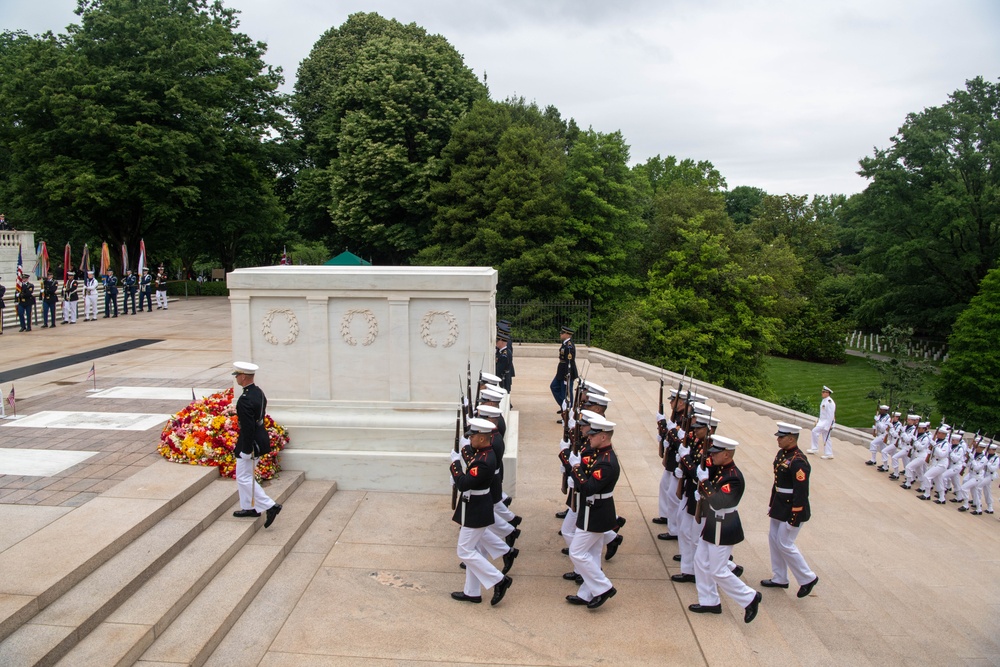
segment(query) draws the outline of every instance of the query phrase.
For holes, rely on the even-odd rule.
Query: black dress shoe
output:
[[[561,511],[556,513],[555,512],[555,517],[561,519],[565,518],[568,512],[568,508]]]
[[[737,565],[732,571],[733,574],[737,577],[741,577],[744,572],[744,567],[740,565]]]
[[[589,603],[585,600],[575,595],[567,595],[566,598],[567,602],[574,605],[588,605]]]
[[[696,579],[694,574],[689,574],[679,573],[671,576],[671,580],[678,583],[695,583]]]
[[[680,554],[675,554],[672,558],[674,562],[679,562],[683,559],[682,558]]]
[[[694,613],[704,613],[721,614],[722,612],[721,603],[717,605],[708,605],[692,604],[687,608]]]
[[[761,580],[760,584],[762,587],[775,588],[780,588],[785,589],[789,588],[789,583],[777,583],[770,579]]]
[[[616,521],[618,529],[622,527],[627,523],[627,519],[625,517],[619,516],[616,519]],[[617,533],[617,528],[616,531]]]
[[[512,497],[508,496],[502,501],[504,505],[508,507],[511,505],[512,501]]]
[[[884,466],[878,466],[876,469],[877,471],[882,472],[887,472],[888,470],[889,469]]]
[[[588,609],[595,609],[601,606],[609,599],[615,595],[618,591],[613,587],[601,594],[594,597],[587,605]]]
[[[276,504],[269,508],[266,512],[267,517],[263,528],[268,528],[274,521],[276,517],[282,509],[282,505]]]
[[[512,578],[504,574],[502,581],[495,585],[493,595],[491,601],[491,606],[495,606],[502,600],[505,595],[507,590],[512,584]]]
[[[929,500],[932,498],[929,496],[925,495],[921,495],[917,497],[922,500]]]
[[[255,510],[251,509],[245,510],[239,510],[234,512],[232,516],[239,518],[256,518],[260,516],[260,513]]]
[[[561,553],[565,555],[568,555],[569,553],[569,548],[567,547],[565,547],[561,549]]]
[[[667,541],[673,541],[678,539],[677,535],[672,535],[668,533],[662,533],[657,535],[657,539]]]
[[[865,462],[865,465],[870,466],[874,466],[876,465],[876,461],[875,461],[870,460]]]
[[[664,517],[656,517],[652,519],[652,523],[661,525],[665,525],[668,523],[668,519]]]
[[[461,591],[456,592],[452,592],[451,595],[452,599],[459,601],[464,601],[478,604],[482,602],[482,596],[470,596]]]
[[[906,483],[900,484],[901,488],[909,490],[911,487],[911,485]]]
[[[977,516],[982,514],[982,512],[980,511],[972,511],[971,514]]]
[[[956,498],[953,498],[949,500],[951,501],[949,502],[956,503],[962,502],[962,501]]]
[[[563,420],[561,419],[557,419],[556,422],[558,424],[563,424]]]
[[[564,580],[573,581],[579,576],[575,571],[571,571],[563,574],[562,577]]]
[[[617,535],[612,541],[608,543],[605,556],[605,559],[609,561],[613,558],[623,541],[623,536]]]
[[[968,507],[962,506],[958,508],[959,513],[960,512],[965,512],[969,511],[970,508]]]
[[[943,505],[946,504],[946,501],[942,500],[935,499],[934,502],[935,504],[939,504]]]
[[[510,570],[515,560],[519,553],[519,549],[513,548],[507,553],[503,557],[503,562],[504,566],[501,571],[504,575]]]
[[[891,480],[895,480],[899,479],[899,475],[897,474],[890,474],[887,478]]]
[[[744,619],[745,623],[749,623],[754,620],[758,612],[760,602],[762,601],[762,595],[760,592],[756,592],[755,596],[751,603],[745,607],[745,614]]]
[[[505,541],[509,547],[513,547],[514,543],[521,533],[520,529],[515,528],[514,531],[505,537]]]
[[[468,568],[464,562],[460,562],[459,568],[464,570]]]
[[[800,587],[797,593],[797,598],[803,598],[809,595],[819,580],[817,576],[810,582]]]
[[[515,528],[519,526],[522,521],[522,517],[520,516],[515,515],[515,517],[509,522],[511,526],[515,527]]]

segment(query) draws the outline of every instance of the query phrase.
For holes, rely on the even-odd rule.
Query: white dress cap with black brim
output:
[[[615,430],[616,424],[595,413],[593,418],[589,420],[590,427],[592,432],[609,432]]]
[[[707,415],[713,413],[713,408],[705,403],[703,402],[695,402],[690,405],[696,414],[702,414]]]
[[[259,368],[259,366],[249,362],[238,361],[233,363],[233,370],[232,375],[235,376],[239,374],[254,375]]]
[[[484,400],[494,402],[500,402],[503,398],[503,394],[493,390],[489,389],[483,389],[480,393],[480,400]]]
[[[597,394],[588,395],[587,403],[607,407],[612,400],[610,396]]]
[[[580,417],[577,421],[581,423],[590,424],[592,419],[605,419],[597,413],[587,409],[583,409],[580,413]]]
[[[498,408],[493,406],[481,405],[476,408],[476,412],[479,417],[488,418],[496,418],[502,415],[502,411]]]
[[[475,433],[491,433],[498,427],[488,420],[476,417],[469,420],[468,424],[470,432]]]
[[[712,437],[712,445],[709,451],[712,452],[717,452],[727,450],[735,450],[739,445],[738,441],[722,436],[716,435]]]
[[[778,431],[774,435],[779,437],[789,435],[796,435],[800,433],[802,427],[797,425],[779,421],[777,424]]]
[[[833,394],[832,393],[834,392],[828,386],[824,385],[822,389],[822,391]]]
[[[583,380],[583,385],[588,394],[592,394],[595,393],[603,395],[607,395],[608,393],[607,389],[593,382],[587,380]]]
[[[493,374],[485,372],[480,372],[480,383],[494,384],[495,385],[500,384],[501,378]]]

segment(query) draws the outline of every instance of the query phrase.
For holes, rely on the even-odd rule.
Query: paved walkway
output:
[[[622,548],[605,569],[620,593],[597,612],[564,603],[575,587],[558,576],[570,568],[553,513],[560,509],[555,453],[560,434],[548,388],[555,360],[518,356],[514,396],[521,424],[515,511],[524,517],[512,589],[499,607],[453,602],[447,593],[462,588],[448,501],[445,496],[340,491],[316,522],[326,546],[319,554],[291,554],[208,664],[281,665],[430,665],[453,664],[575,665],[1000,665],[1000,525],[995,516],[973,517],[917,499],[864,464],[868,451],[836,440],[837,459],[814,462],[812,489],[813,519],[804,527],[798,542],[821,581],[809,598],[797,600],[793,590],[766,590],[758,620],[744,625],[741,608],[724,598],[722,616],[691,615],[686,606],[697,600],[693,584],[674,584],[676,543],[655,540],[656,490],[661,473],[653,437],[657,384],[594,365],[588,377],[610,389],[613,400],[608,416],[619,424],[614,441],[624,469],[615,498],[619,513],[627,519]],[[169,311],[3,337],[0,343],[0,369],[98,348],[121,339],[158,338],[164,341],[97,361],[98,386],[229,387],[230,326],[226,299],[194,299],[172,303]],[[0,503],[36,505],[23,511],[55,511],[37,505],[74,505],[154,459],[159,427],[142,432],[28,429],[0,426],[1,447],[97,450],[100,456],[50,478],[0,478]],[[742,442],[736,458],[749,487],[740,509],[748,539],[734,550],[750,586],[769,576],[766,508],[775,446],[771,419],[719,404],[720,432]],[[171,413],[185,402],[93,399],[86,396],[88,363],[16,380],[19,414],[60,409]]]

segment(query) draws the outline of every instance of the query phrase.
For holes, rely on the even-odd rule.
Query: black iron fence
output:
[[[584,301],[549,302],[529,301],[497,301],[496,306],[497,320],[506,320],[510,322],[513,341],[517,343],[560,343],[559,333],[562,326],[569,326],[575,329],[573,339],[577,344],[590,345],[591,303],[589,299]]]

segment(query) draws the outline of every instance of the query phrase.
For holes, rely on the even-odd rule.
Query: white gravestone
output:
[[[476,267],[275,266],[239,269],[227,275],[232,313],[233,358],[258,363],[257,381],[269,400],[267,412],[289,429],[291,442],[282,455],[282,467],[305,471],[309,478],[337,480],[339,488],[449,493],[448,455],[453,443],[459,391],[465,389],[467,365],[471,362],[474,383],[481,368],[490,372],[494,367],[496,270]],[[516,470],[516,438],[509,423],[505,462],[508,493],[513,487]]]

